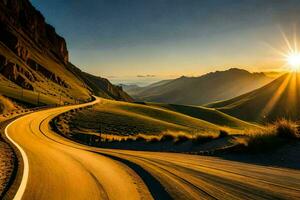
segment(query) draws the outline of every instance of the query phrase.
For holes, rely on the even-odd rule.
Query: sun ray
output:
[[[286,53],[284,53],[284,52],[279,50],[271,45],[272,44],[266,43],[263,44],[265,45],[269,48],[275,52],[279,55],[284,57],[285,55],[286,57]]]
[[[278,89],[263,109],[260,115],[261,116],[265,118],[268,117],[269,114],[272,110],[280,98],[287,87],[290,81],[292,74],[288,74],[287,76]]]
[[[297,109],[298,95],[297,85],[298,79],[298,74],[294,73],[293,72],[291,80],[289,84],[289,87],[286,101],[289,106],[288,106],[285,111],[289,117],[290,116],[291,116],[294,111],[293,110]]]
[[[282,30],[281,28],[280,31],[285,42],[289,50],[289,53],[293,53],[294,51],[294,50],[291,45],[289,40],[288,39],[286,35]]]
[[[294,35],[293,33],[294,37],[293,39],[294,45],[294,51],[297,52],[298,52],[297,38],[296,29],[297,31],[296,26],[295,24],[294,26]]]

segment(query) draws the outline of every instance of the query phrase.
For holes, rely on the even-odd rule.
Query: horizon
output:
[[[47,22],[54,26],[57,32],[66,39],[70,55],[70,61],[87,72],[101,76],[106,77],[113,82],[117,79],[131,79],[134,83],[137,76],[144,76],[142,83],[149,80],[149,75],[157,78],[154,80],[162,80],[168,77],[193,76],[199,76],[206,73],[218,70],[225,70],[235,66],[252,72],[269,71],[285,71],[285,61],[276,51],[288,52],[288,48],[283,33],[289,41],[298,31],[299,23],[296,17],[300,10],[300,5],[294,0],[287,1],[283,4],[276,1],[236,1],[232,0],[224,1],[215,0],[207,2],[189,1],[189,5],[180,1],[156,1],[150,4],[146,1],[116,1],[112,2],[104,1],[77,2],[63,1],[39,2],[32,0],[33,5],[45,16]]]
[[[234,67],[229,67],[229,68],[222,70],[215,70],[198,75],[192,76],[180,75],[182,76],[171,76],[159,77],[147,75],[141,77],[141,75],[138,75],[134,77],[105,77],[114,84],[117,85],[125,85],[130,86],[130,85],[134,86],[135,85],[140,87],[144,87],[160,81],[167,80],[172,80],[177,79],[181,77],[196,78],[203,76],[210,73],[221,72],[227,71],[232,69],[245,70],[250,73],[264,73],[266,76],[271,77],[277,77],[283,74],[288,73],[292,73],[287,70],[275,71],[250,71],[242,68]]]

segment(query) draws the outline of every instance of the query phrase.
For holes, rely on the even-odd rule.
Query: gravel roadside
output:
[[[4,199],[7,193],[15,178],[17,170],[17,167],[18,163],[16,154],[15,154],[13,149],[7,142],[4,138],[4,131],[6,126],[10,121],[9,119],[8,121],[0,123],[0,134],[1,132],[0,139],[0,199]]]

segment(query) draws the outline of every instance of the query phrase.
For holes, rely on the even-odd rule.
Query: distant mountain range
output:
[[[221,111],[245,120],[259,122],[268,122],[276,120],[284,117],[285,118],[295,120],[300,120],[300,74],[288,73],[281,76],[270,83],[258,89],[234,98],[229,100],[209,104],[206,106],[216,108]]]
[[[85,73],[80,70],[69,62],[68,50],[64,38],[58,35],[53,27],[45,22],[43,15],[32,6],[29,0],[10,0],[8,1],[0,1],[0,82],[1,84],[0,93],[16,98],[19,94],[11,95],[12,88],[18,89],[23,88],[29,91],[36,92],[57,100],[62,96],[65,102],[74,102],[75,99],[87,100],[94,94],[107,98],[120,100],[131,101],[131,97],[122,91],[121,87],[112,85],[108,80]],[[10,87],[3,90],[2,86]],[[8,95],[7,91],[11,92]]]
[[[263,73],[251,73],[242,69],[232,68],[228,70],[212,72],[199,77],[187,77],[183,76],[179,78],[171,80],[164,80],[145,87],[139,87],[134,85],[128,86],[123,85],[123,89],[137,101],[159,102],[164,103],[184,104],[195,105],[201,105],[212,102],[229,99],[234,97],[256,89],[272,81],[274,78],[266,75]]]

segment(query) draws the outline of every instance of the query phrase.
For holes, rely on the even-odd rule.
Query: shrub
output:
[[[197,143],[204,143],[212,141],[214,138],[212,135],[196,135],[196,136],[192,138],[192,142]]]
[[[154,143],[159,142],[159,139],[156,137],[154,137],[150,139],[149,142]]]
[[[133,138],[129,137],[127,139],[126,137],[126,142],[131,142],[135,141]]]
[[[296,123],[289,120],[284,119],[280,119],[282,120],[278,120],[275,124],[277,137],[278,136],[282,138],[291,139],[298,139],[300,136],[299,129],[298,131],[297,125]]]
[[[160,139],[161,142],[165,142],[174,141],[175,140],[175,136],[170,134],[164,134]]]
[[[178,135],[175,139],[174,143],[177,144],[179,144],[187,141],[191,139],[187,136],[185,135]]]
[[[247,140],[247,150],[250,151],[259,152],[274,149],[280,147],[280,146],[285,144],[289,141],[296,139],[299,139],[299,131],[296,123],[289,120],[283,119],[277,121],[273,124],[267,126],[263,129],[253,131],[249,136]]]
[[[283,142],[282,139],[279,138],[275,135],[277,134],[268,134],[258,133],[258,134],[250,136],[248,139],[247,144],[247,150],[251,152],[260,152],[276,148],[280,146]]]
[[[146,140],[146,138],[142,137],[144,136],[138,135],[135,140],[135,141],[140,142],[145,142]]]
[[[223,138],[228,136],[230,134],[228,132],[224,130],[220,130],[219,133],[218,138]]]

